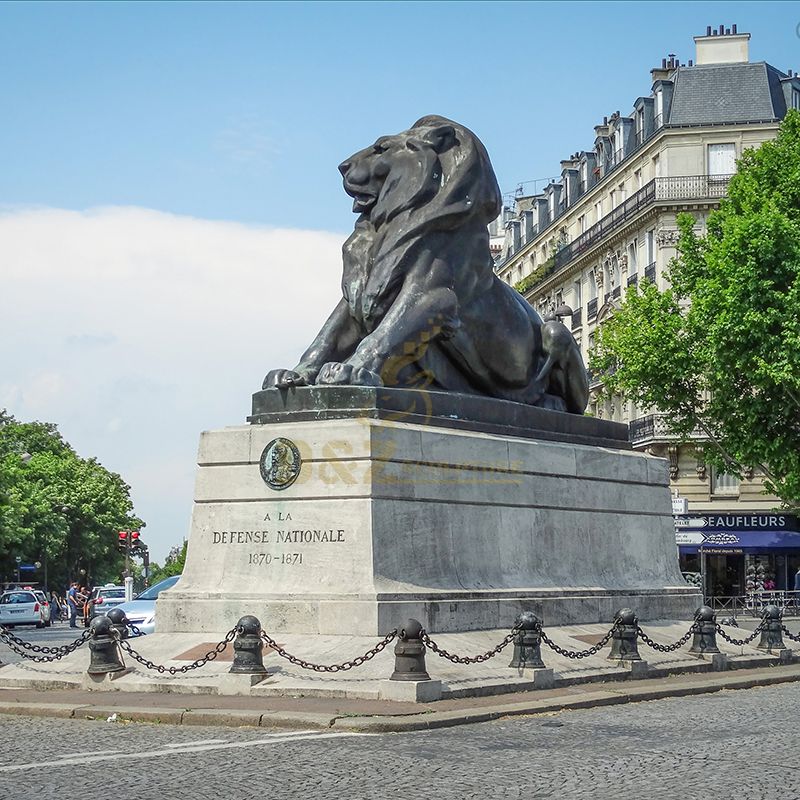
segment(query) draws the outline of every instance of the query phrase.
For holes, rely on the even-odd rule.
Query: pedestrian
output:
[[[78,600],[78,583],[73,581],[68,591],[67,598],[69,617],[69,624],[70,628],[77,628]]]
[[[61,609],[58,597],[56,592],[52,590],[50,598],[51,618],[51,625],[60,620],[61,614]]]

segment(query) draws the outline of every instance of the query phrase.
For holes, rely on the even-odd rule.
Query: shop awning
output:
[[[678,544],[681,552],[687,554],[704,552],[708,554],[739,553],[757,553],[776,549],[793,550],[800,551],[800,532],[795,531],[753,530],[735,531],[728,530],[722,531],[695,532],[698,540],[702,534],[702,541],[685,541],[691,537],[684,535],[684,540],[678,539]]]

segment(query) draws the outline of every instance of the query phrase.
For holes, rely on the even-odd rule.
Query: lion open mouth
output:
[[[352,210],[355,212],[363,213],[369,211],[375,204],[377,200],[377,196],[375,195],[350,190],[348,192],[354,199]]]

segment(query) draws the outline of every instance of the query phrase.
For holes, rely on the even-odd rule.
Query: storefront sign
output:
[[[676,544],[681,545],[698,545],[703,543],[704,539],[702,532],[688,531],[676,531]]]
[[[773,513],[760,513],[756,514],[713,514],[686,516],[677,516],[675,520],[676,526],[714,530],[759,530],[782,531],[796,531],[800,530],[797,517],[789,514]]]

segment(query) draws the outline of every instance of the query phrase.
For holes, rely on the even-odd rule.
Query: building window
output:
[[[590,270],[588,274],[588,287],[589,299],[593,300],[597,298],[597,285],[594,270]]]
[[[596,222],[598,222],[602,219],[602,215],[603,205],[602,200],[598,200],[595,204],[595,210]]]
[[[634,185],[636,190],[642,189],[642,172],[640,168],[634,172]]]
[[[582,215],[577,218],[577,222],[579,234],[585,232],[586,228],[586,219],[585,215]]]
[[[714,144],[708,145],[708,176],[726,175],[730,175],[734,173],[736,168],[736,162],[735,145],[732,143]]]
[[[582,308],[582,292],[581,281],[579,280],[574,282],[573,287],[573,308],[577,311]]]
[[[663,123],[663,92],[659,89],[655,94],[655,114],[654,127],[657,129],[661,127]]]
[[[646,265],[654,264],[655,260],[655,256],[654,229],[646,231],[645,244]]]
[[[636,113],[636,120],[635,124],[636,136],[636,144],[638,145],[642,144],[644,137],[644,113],[643,109],[638,109]]]
[[[738,477],[712,467],[711,470],[711,493],[717,495],[717,494],[728,495],[738,495],[740,486],[740,481]]]
[[[636,275],[638,267],[637,260],[637,252],[636,241],[633,242],[628,245],[628,275]]]
[[[661,164],[659,155],[656,155],[652,158],[653,176],[655,178],[661,177]]]
[[[800,110],[800,90],[794,89],[792,91],[792,108],[796,110]]]
[[[612,189],[610,192],[610,207],[612,211],[616,206],[616,191]]]

